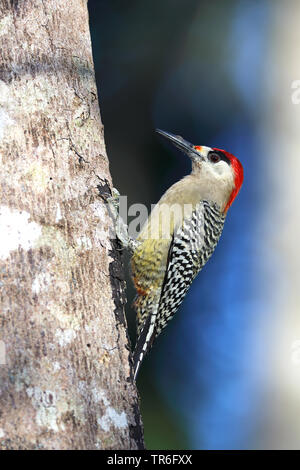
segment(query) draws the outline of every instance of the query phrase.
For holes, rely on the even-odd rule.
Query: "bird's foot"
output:
[[[137,241],[129,236],[128,229],[127,225],[119,214],[119,207],[120,193],[116,188],[112,188],[112,196],[107,199],[108,206],[109,212],[114,222],[116,236],[120,242],[123,248],[126,248],[133,252],[137,245]]]

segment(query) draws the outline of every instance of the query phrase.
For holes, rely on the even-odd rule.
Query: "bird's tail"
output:
[[[138,317],[141,321],[141,319],[145,318],[144,322],[140,321],[140,326],[138,326],[138,337],[133,355],[134,379],[136,380],[137,375],[141,364],[145,356],[151,347],[153,341],[156,335],[155,328],[156,320],[156,316],[158,308],[157,296],[152,296],[151,301],[148,295],[148,298],[144,298],[143,300],[139,299],[135,302],[135,307],[141,306],[141,303],[143,303],[143,307],[148,307],[142,309],[139,313]]]
[[[151,315],[147,317],[147,318],[139,336],[136,344],[133,356],[134,374],[134,380],[136,380],[139,369],[141,364],[151,345],[154,331],[154,323],[151,323]]]

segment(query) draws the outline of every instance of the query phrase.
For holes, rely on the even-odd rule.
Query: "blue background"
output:
[[[227,149],[240,159],[244,167],[245,180],[241,192],[229,212],[222,237],[214,255],[194,282],[178,313],[157,341],[142,367],[138,381],[147,447],[151,449],[244,449],[258,446],[261,424],[264,419],[264,363],[261,346],[265,340],[259,326],[264,293],[270,288],[266,268],[257,269],[261,254],[257,241],[261,235],[261,220],[267,195],[266,187],[268,177],[261,153],[261,127],[264,60],[268,43],[272,2],[266,1],[134,0],[89,0],[89,8],[94,58],[105,137],[114,184],[122,194],[128,196],[128,203],[154,204],[168,187],[190,171],[190,161],[182,154],[174,150],[154,133],[156,127],[181,135],[194,144]],[[135,294],[128,276],[128,322],[134,343],[134,312],[129,308]]]

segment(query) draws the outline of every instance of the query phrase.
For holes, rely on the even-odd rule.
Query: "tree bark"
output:
[[[104,198],[112,189],[98,104],[91,48],[86,0],[0,0],[0,145],[1,167],[0,248],[0,284],[1,288],[0,339],[2,355],[0,362],[0,449],[135,449],[143,447],[142,429],[136,388],[132,380],[130,365],[130,350],[124,313],[124,279],[120,252],[110,237],[111,221],[105,208]]]

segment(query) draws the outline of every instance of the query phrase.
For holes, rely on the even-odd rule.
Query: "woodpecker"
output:
[[[131,243],[132,254],[131,263],[132,275],[137,294],[134,304],[137,314],[137,343],[133,354],[134,378],[136,379],[142,360],[151,347],[153,342],[174,315],[182,302],[193,280],[211,256],[221,235],[228,210],[240,190],[243,180],[243,166],[236,157],[222,149],[193,145],[179,136],[157,129],[158,133],[167,139],[190,158],[192,163],[192,172],[170,187],[155,206],[136,240]]]

